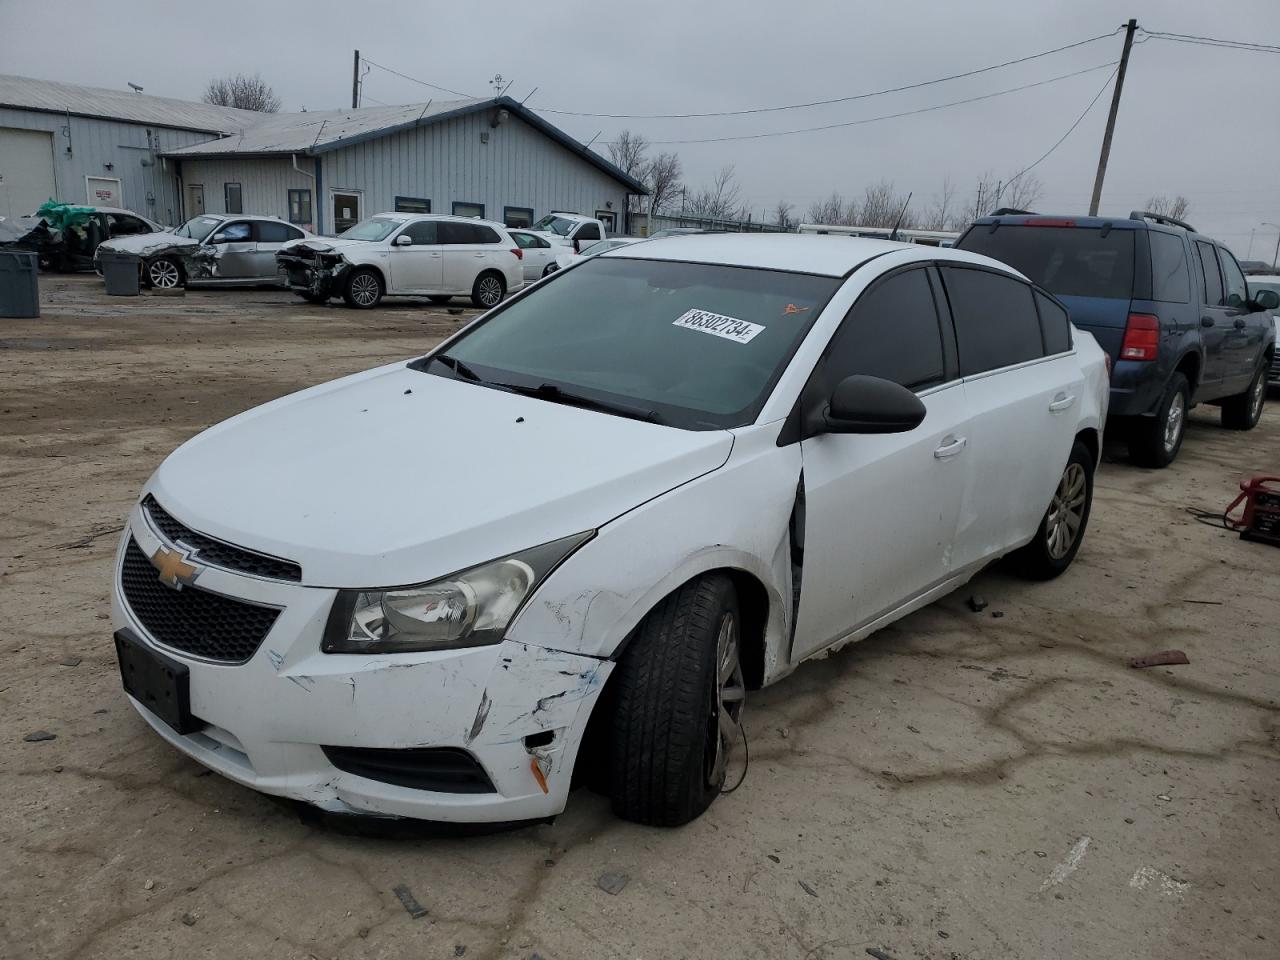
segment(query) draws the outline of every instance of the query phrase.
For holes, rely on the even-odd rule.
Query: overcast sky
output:
[[[210,76],[258,71],[283,98],[285,110],[339,108],[350,104],[352,50],[405,74],[470,94],[485,95],[495,73],[513,81],[509,93],[533,107],[620,114],[711,112],[771,106],[858,94],[987,66],[1112,31],[1131,15],[1150,30],[1280,44],[1280,0],[1223,0],[1217,3],[1092,0],[981,0],[925,2],[647,0],[643,3],[567,0],[556,3],[288,2],[230,0],[198,5],[140,0],[123,3],[0,0],[0,72],[120,89],[132,80],[151,94],[197,99]],[[1126,213],[1154,193],[1184,193],[1191,201],[1189,220],[1246,257],[1254,228],[1253,258],[1271,258],[1280,221],[1280,56],[1150,39],[1134,47],[1102,203],[1103,212]],[[802,212],[834,189],[851,198],[882,177],[915,194],[914,206],[926,206],[948,176],[965,195],[981,172],[1007,179],[1048,150],[1102,88],[1110,70],[1103,69],[1005,96],[898,119],[775,138],[661,147],[679,151],[690,190],[707,183],[719,167],[730,162],[756,216],[788,199]],[[1118,34],[1062,53],[957,81],[841,104],[736,117],[620,120],[544,114],[579,140],[606,142],[626,126],[656,141],[754,134],[875,117],[975,97],[1115,61],[1122,45]],[[1068,139],[1035,170],[1045,185],[1038,210],[1076,213],[1087,209],[1110,94],[1109,88]],[[408,103],[449,96],[373,68],[364,79],[365,102]]]

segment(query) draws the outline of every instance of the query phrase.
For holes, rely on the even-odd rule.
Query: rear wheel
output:
[[[1170,464],[1176,458],[1183,440],[1190,393],[1188,381],[1183,374],[1175,372],[1169,380],[1154,417],[1141,419],[1134,424],[1129,446],[1131,459],[1140,466],[1162,468]]]
[[[484,309],[490,308],[500,303],[505,294],[505,284],[500,274],[493,271],[486,271],[478,276],[473,286],[472,299],[475,306]]]
[[[359,268],[349,274],[346,281],[343,297],[348,306],[360,309],[369,309],[375,307],[381,300],[384,292],[381,278],[377,272],[368,268]]]
[[[1078,439],[1074,444],[1052,500],[1032,541],[1013,555],[1020,572],[1034,579],[1046,580],[1058,576],[1070,566],[1082,542],[1090,514],[1093,492],[1094,460],[1088,448]]]
[[[160,289],[172,289],[184,284],[185,280],[181,265],[172,257],[159,257],[147,261],[143,271],[143,278],[148,287]]]
[[[1259,368],[1249,387],[1244,393],[1229,397],[1222,401],[1221,412],[1221,423],[1223,427],[1236,430],[1251,430],[1258,424],[1264,406],[1266,391],[1265,366]]]
[[[650,825],[675,826],[694,820],[714,801],[725,781],[729,760],[742,738],[741,723],[746,694],[740,654],[740,614],[735,588],[727,575],[713,574],[690,581],[665,599],[641,622],[618,664],[614,689],[616,697],[610,732],[610,790],[614,811],[625,819]]]

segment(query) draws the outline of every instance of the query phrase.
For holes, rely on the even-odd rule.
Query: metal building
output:
[[[269,214],[326,234],[335,234],[367,215],[391,210],[451,213],[526,225],[555,210],[599,216],[611,232],[624,231],[628,195],[645,192],[642,184],[511,98],[442,101],[425,104],[294,113],[267,114],[14,77],[0,77],[0,198],[9,189],[10,216],[30,212],[51,194],[62,200],[129,207],[163,222],[175,223],[201,212]]]

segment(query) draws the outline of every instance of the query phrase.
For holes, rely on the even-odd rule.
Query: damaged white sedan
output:
[[[547,279],[479,318],[427,355],[315,387],[246,412],[186,442],[157,469],[131,513],[118,551],[112,609],[123,684],[138,713],[174,747],[241,784],[331,811],[461,822],[547,819],[563,811],[575,773],[609,792],[618,815],[648,824],[677,825],[701,814],[738,770],[748,692],[781,679],[803,661],[862,637],[958,587],[992,559],[1009,553],[1029,576],[1052,577],[1068,568],[1086,531],[1108,394],[1106,359],[1090,335],[1073,330],[1060,303],[1005,266],[971,253],[870,240],[789,235],[701,235],[653,241],[593,257]]]

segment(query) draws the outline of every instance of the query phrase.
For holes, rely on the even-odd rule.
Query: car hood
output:
[[[293,252],[298,248],[305,247],[311,250],[323,252],[341,252],[348,249],[375,249],[380,245],[375,242],[347,239],[323,237],[309,237],[302,239],[295,240],[282,245],[279,252]]]
[[[200,246],[199,241],[189,237],[179,236],[170,232],[164,231],[152,233],[121,236],[104,241],[99,245],[99,249],[106,252],[129,253],[145,256],[161,249],[175,251],[184,248],[194,248]]]
[[[524,232],[532,234],[547,240],[559,246],[571,246],[572,242],[569,238],[550,231],[526,230]]]
[[[146,487],[167,511],[196,531],[301,564],[304,584],[334,587],[394,586],[422,582],[539,544],[598,527],[642,503],[717,468],[727,460],[734,440],[728,431],[687,431],[554,403],[421,372],[398,363],[306,390],[243,413],[198,435],[167,457]]]

